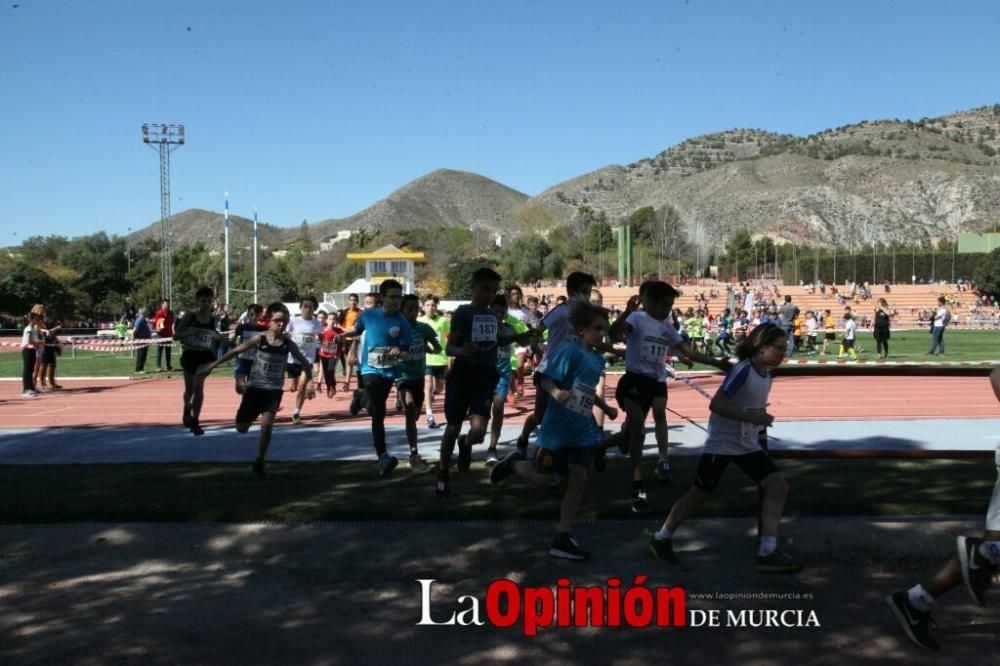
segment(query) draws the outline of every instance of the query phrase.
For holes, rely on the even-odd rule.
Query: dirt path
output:
[[[579,525],[578,538],[595,554],[592,562],[578,565],[546,557],[551,525],[543,523],[355,523],[302,525],[89,525],[0,527],[0,661],[15,663],[301,663],[305,664],[646,663],[712,663],[821,664],[930,663],[942,656],[922,652],[904,639],[882,598],[925,577],[953,552],[955,534],[980,531],[981,520],[880,520],[840,518],[790,520],[786,532],[809,567],[798,576],[771,577],[752,572],[752,522],[745,520],[696,520],[684,528],[676,543],[684,566],[672,568],[650,559],[645,548],[649,523],[604,521]],[[432,595],[431,617],[441,622],[457,609],[456,597],[470,594],[483,602],[491,580],[508,577],[521,585],[555,587],[559,577],[570,577],[574,585],[597,585],[618,577],[626,590],[636,576],[648,576],[647,586],[685,586],[688,609],[719,610],[724,625],[728,611],[772,609],[814,611],[820,628],[548,628],[529,638],[519,628],[420,626],[421,592],[417,579],[437,579]],[[945,657],[951,663],[987,661],[1000,653],[1000,599],[988,610],[973,606],[963,589],[946,596],[936,613]],[[705,600],[694,594],[784,594],[784,599]]]

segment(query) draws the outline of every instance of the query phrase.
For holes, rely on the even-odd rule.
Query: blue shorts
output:
[[[495,388],[494,395],[503,399],[506,399],[510,391],[510,383],[513,375],[509,373],[500,376]]]
[[[234,366],[234,377],[249,377],[253,361],[248,359],[236,359]]]
[[[548,449],[541,447],[537,449],[534,463],[535,471],[545,474],[557,474],[563,476],[568,476],[568,464],[580,465],[589,469],[594,457],[595,446],[578,446],[555,449]]]

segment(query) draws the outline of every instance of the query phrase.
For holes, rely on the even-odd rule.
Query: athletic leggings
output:
[[[34,390],[34,371],[37,360],[37,353],[35,349],[30,347],[22,348],[23,369],[22,380],[23,391]]]
[[[386,444],[384,420],[386,415],[386,400],[393,386],[393,381],[376,374],[361,375],[361,384],[368,399],[368,411],[371,418],[371,427],[373,442],[377,455],[380,456],[386,453]]]
[[[324,382],[327,387],[333,386],[335,383],[337,357],[329,357],[319,356]]]

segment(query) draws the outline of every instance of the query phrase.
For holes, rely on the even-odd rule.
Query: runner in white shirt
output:
[[[669,316],[679,292],[664,281],[645,282],[640,288],[640,295],[630,299],[624,313],[611,328],[609,338],[613,340],[624,333],[626,345],[626,373],[616,387],[616,400],[627,416],[620,432],[605,439],[595,461],[595,468],[600,472],[603,468],[603,455],[608,447],[617,446],[620,452],[629,454],[632,464],[632,510],[637,513],[648,511],[648,501],[644,486],[641,465],[646,416],[652,408],[659,456],[655,474],[661,480],[669,483],[671,479],[669,463],[666,412],[667,390],[666,380],[667,374],[665,359],[671,348],[678,350],[687,360],[689,366],[695,361],[725,369],[729,367],[728,360],[720,359],[697,352],[683,339],[670,322]],[[644,310],[638,310],[641,301]]]
[[[306,296],[300,303],[300,314],[292,319],[288,326],[286,333],[297,346],[302,356],[307,360],[310,367],[315,363],[316,356],[325,325],[313,316],[318,304],[314,296]],[[299,390],[299,378],[303,371],[303,366],[293,357],[289,355],[286,371],[291,380],[290,391],[296,392],[296,404],[292,417],[292,425],[301,425],[301,410],[306,398],[305,392]]]

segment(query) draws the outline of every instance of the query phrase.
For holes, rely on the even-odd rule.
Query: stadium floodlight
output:
[[[161,271],[161,290],[162,298],[172,300],[172,250],[171,233],[169,229],[170,205],[170,153],[185,143],[185,130],[184,125],[147,123],[142,125],[143,142],[158,151],[160,159],[160,189],[161,217],[160,221]]]

